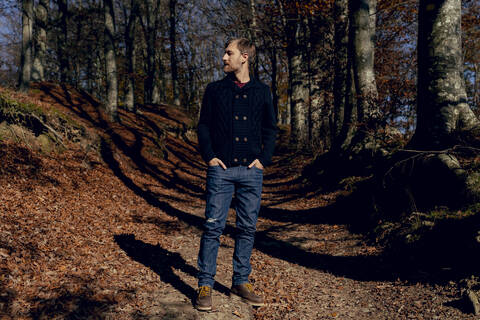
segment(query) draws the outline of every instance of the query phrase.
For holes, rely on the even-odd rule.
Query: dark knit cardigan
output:
[[[232,76],[228,75],[223,79],[209,84],[206,89],[203,98],[197,132],[201,156],[207,164],[212,158],[217,157],[228,167],[245,163],[245,162],[235,161],[237,156],[233,156],[234,143],[239,143],[234,135],[233,130],[235,118],[234,99],[245,96],[248,101],[247,115],[248,135],[246,141],[248,147],[242,157],[246,159],[247,166],[255,159],[259,159],[263,166],[269,166],[274,151],[277,128],[277,117],[273,105],[269,87],[261,82],[252,78],[247,84],[240,88],[234,83]]]

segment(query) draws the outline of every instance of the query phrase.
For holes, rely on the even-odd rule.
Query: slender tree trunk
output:
[[[292,91],[290,79],[291,79],[290,75],[291,71],[290,72],[291,66],[291,62],[288,57],[288,50],[287,52],[287,73],[289,76],[287,92],[287,99],[286,110],[284,115],[282,115],[282,120],[283,118],[282,124],[284,124],[291,125],[292,121],[291,120],[291,95]],[[287,21],[287,17],[284,8],[283,4],[283,0],[274,0],[276,4],[277,4],[279,8],[281,21],[283,29],[288,39],[288,35],[289,27]]]
[[[106,111],[109,116],[111,121],[117,121],[118,119],[117,109],[118,101],[118,89],[117,72],[115,48],[114,36],[115,34],[115,24],[114,13],[113,0],[104,0],[104,9],[105,29],[104,33],[105,39],[105,58],[106,80]]]
[[[350,35],[353,46],[353,72],[357,98],[357,109],[359,126],[360,130],[358,132],[361,136],[360,142],[365,148],[366,139],[370,141],[373,133],[378,129],[380,115],[377,102],[378,98],[377,88],[375,79],[374,62],[375,41],[374,43],[376,16],[376,0],[354,0],[350,1],[351,31]]]
[[[478,63],[474,65],[474,71],[475,77],[474,82],[474,86],[473,95],[474,93],[473,100],[473,105],[478,106],[480,106],[480,63],[479,65]]]
[[[29,87],[31,79],[32,68],[33,44],[33,23],[34,19],[33,6],[33,0],[22,0],[22,41],[21,62],[21,66],[19,83],[19,87],[21,91],[27,91]]]
[[[93,63],[94,56],[91,44],[89,43],[88,42],[87,47],[88,52],[93,53],[89,55],[88,54],[87,61],[86,71],[87,87],[87,92],[91,94],[93,93],[93,83],[95,75],[94,76],[93,67],[94,61]]]
[[[128,111],[135,112],[135,87],[136,53],[135,33],[138,16],[138,9],[137,0],[131,0],[130,11],[129,17],[128,18],[126,12],[124,12],[125,17],[128,21],[127,26],[125,30],[125,37],[127,65],[128,76],[127,77],[126,85],[125,104]]]
[[[96,73],[95,81],[96,83],[96,87],[95,92],[97,96],[100,100],[105,101],[106,99],[106,92],[104,84],[103,86],[103,81],[105,73],[105,63],[101,63],[105,60],[102,54],[103,51],[97,51],[94,64],[94,69]]]
[[[259,48],[257,44],[258,33],[258,29],[256,13],[256,5],[255,0],[250,0],[250,6],[251,18],[252,20],[250,28],[251,32],[251,40],[255,46],[256,47],[257,55],[254,60],[252,65],[254,78],[258,78],[259,76],[259,69],[258,56]]]
[[[70,65],[67,51],[68,35],[68,7],[67,0],[56,0],[59,8],[61,33],[59,35],[57,40],[58,42],[58,51],[60,67],[60,82],[69,82],[69,69]]]
[[[328,133],[330,129],[329,120],[329,111],[327,106],[327,102],[325,98],[325,92],[327,88],[326,72],[325,67],[322,63],[325,59],[322,48],[324,42],[320,43],[318,38],[315,34],[315,24],[311,17],[305,21],[307,32],[306,38],[307,40],[307,63],[308,68],[307,73],[308,77],[309,99],[309,136],[310,148],[316,152],[323,152],[330,144],[330,138],[331,134]],[[323,41],[327,42],[329,35],[325,34]]]
[[[158,85],[158,66],[157,68],[158,55],[156,45],[156,34],[159,23],[160,7],[160,2],[157,0],[146,0],[145,4],[146,4],[142,21],[142,26],[145,34],[147,55],[146,60],[147,73],[145,81],[145,103],[159,103],[160,99],[160,91]]]
[[[456,142],[456,133],[470,130],[478,125],[478,120],[468,105],[463,74],[463,61],[461,39],[461,0],[421,0],[419,8],[418,57],[417,127],[411,143],[422,148],[443,148]]]
[[[347,84],[348,70],[347,66],[348,62],[348,0],[336,0],[334,3],[334,19],[335,23],[334,40],[335,55],[334,58],[334,86],[333,90],[334,102],[333,142],[332,150],[337,153],[343,143],[341,134],[345,116],[345,108],[348,97]]]
[[[289,67],[289,80],[291,91],[291,143],[296,149],[301,150],[308,147],[309,139],[308,114],[309,110],[309,104],[308,76],[305,67],[305,49],[303,45],[304,26],[303,21],[299,20],[290,24],[290,39],[287,49],[287,55]]]
[[[39,0],[38,6],[36,7],[35,18],[35,24],[36,28],[35,37],[35,55],[33,63],[33,67],[32,78],[33,81],[45,81],[45,64],[47,40],[46,30],[48,21],[48,0]]]
[[[172,84],[173,96],[173,101],[174,105],[180,105],[179,93],[178,74],[177,68],[176,47],[176,8],[177,0],[170,0],[169,5],[170,3],[170,41],[171,47],[170,45],[171,67]]]
[[[273,44],[273,46],[271,52],[271,56],[272,76],[271,74],[272,80],[272,86],[271,84],[272,96],[274,109],[278,114],[278,102],[279,98],[278,94],[277,75],[278,72],[277,67],[277,50]]]

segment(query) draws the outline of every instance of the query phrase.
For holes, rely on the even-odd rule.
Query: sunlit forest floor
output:
[[[256,309],[228,296],[232,272],[231,259],[233,253],[235,216],[232,208],[220,247],[214,297],[215,310],[208,313],[197,312],[192,305],[196,287],[196,261],[204,210],[205,166],[197,151],[191,121],[180,110],[167,106],[143,106],[137,115],[120,111],[121,123],[113,125],[107,122],[96,101],[85,93],[46,83],[31,90],[30,99],[60,110],[86,128],[92,140],[81,143],[65,142],[67,149],[61,152],[42,153],[19,141],[0,141],[0,304],[1,319],[327,319],[475,319],[473,315],[462,310],[459,290],[454,282],[448,281],[448,266],[433,272],[420,268],[412,261],[399,262],[386,257],[381,247],[350,231],[342,213],[336,211],[335,202],[346,190],[323,193],[307,187],[301,173],[304,166],[311,160],[309,156],[291,153],[283,143],[288,139],[282,134],[273,165],[265,170],[263,199],[255,248],[252,255],[252,283],[266,297],[266,306]]]

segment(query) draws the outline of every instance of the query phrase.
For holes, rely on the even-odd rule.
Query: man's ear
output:
[[[248,61],[248,53],[244,52],[243,54],[242,52],[242,57],[246,60],[242,61],[242,64]]]

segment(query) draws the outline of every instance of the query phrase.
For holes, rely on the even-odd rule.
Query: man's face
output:
[[[225,53],[222,59],[224,65],[223,70],[227,73],[240,71],[242,67],[243,63],[245,63],[247,59],[247,55],[241,53],[237,46],[236,41],[232,42],[232,44],[231,42],[225,50]]]

